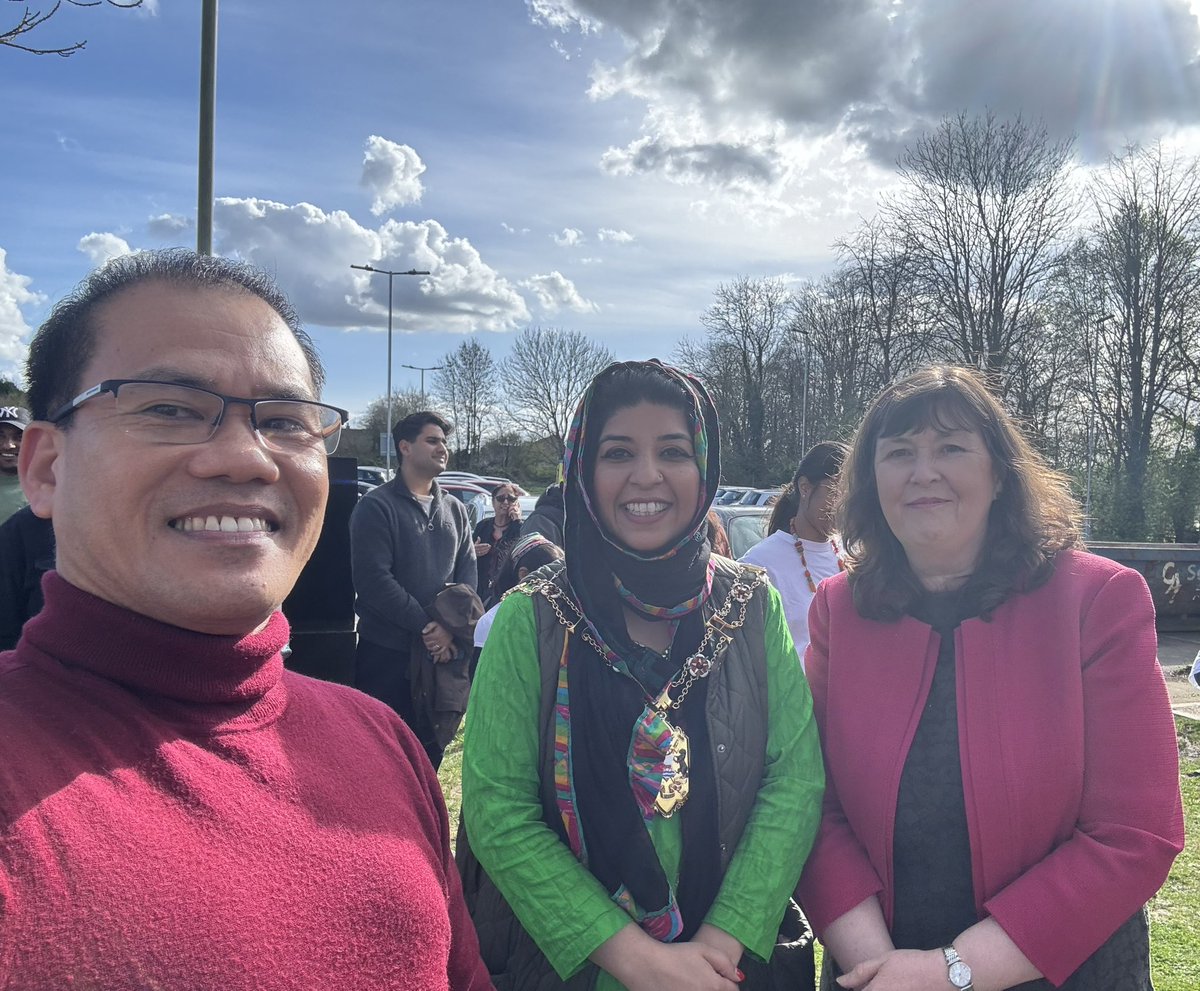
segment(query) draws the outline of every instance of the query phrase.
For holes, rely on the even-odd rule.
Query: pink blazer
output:
[[[996,609],[991,621],[967,620],[955,632],[957,705],[963,784],[972,852],[973,883],[980,917],[992,916],[1038,969],[1054,984],[1060,984],[1160,887],[1184,842],[1177,741],[1162,673],[1157,663],[1153,605],[1142,575],[1103,558],[1080,552],[1063,552],[1048,583],[1031,593],[1014,597]],[[901,771],[928,693],[940,642],[933,629],[909,616],[894,624],[865,620],[856,611],[845,574],[821,583],[811,608],[807,668],[828,771],[823,821],[797,891],[816,933],[868,897],[878,895],[889,927],[892,919],[892,839]]]

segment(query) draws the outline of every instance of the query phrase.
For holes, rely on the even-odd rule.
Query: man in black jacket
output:
[[[42,610],[43,603],[41,576],[53,568],[55,555],[53,527],[50,520],[38,518],[27,505],[13,514],[0,525],[0,650],[10,650],[15,647],[25,622]]]
[[[430,609],[437,594],[449,584],[462,583],[475,587],[477,566],[466,509],[457,498],[441,490],[434,479],[446,468],[448,457],[446,439],[453,426],[434,411],[420,411],[405,418],[392,429],[400,466],[395,478],[362,496],[349,522],[359,639],[356,657],[356,687],[388,704],[419,734],[436,764],[439,750],[418,727],[413,708],[409,656],[418,636],[434,660],[442,663],[455,657],[451,632],[433,618]]]

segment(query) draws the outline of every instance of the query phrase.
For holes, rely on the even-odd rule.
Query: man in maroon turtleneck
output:
[[[101,269],[56,307],[30,346],[28,396],[34,419],[26,428],[20,458],[21,480],[34,514],[54,521],[58,563],[44,580],[45,609],[26,626],[15,651],[0,655],[0,987],[139,989],[490,989],[452,859],[447,818],[436,778],[419,744],[390,709],[354,691],[284,672],[280,652],[290,634],[279,607],[317,541],[327,493],[326,457],[335,447],[346,413],[318,402],[323,373],[311,342],[289,304],[266,277],[237,263],[175,251],[124,256]]]

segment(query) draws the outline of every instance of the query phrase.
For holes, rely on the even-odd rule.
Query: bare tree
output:
[[[708,332],[707,347],[691,356],[705,367],[692,369],[708,382],[718,382],[717,394],[722,398],[717,408],[723,417],[726,446],[732,468],[755,485],[766,484],[772,462],[780,460],[780,452],[772,450],[767,432],[767,393],[773,366],[787,347],[793,295],[779,279],[740,277],[731,283],[719,285],[700,322]]]
[[[575,407],[592,378],[615,359],[607,349],[579,332],[553,328],[529,327],[518,336],[511,352],[501,365],[501,376],[509,417],[534,438],[550,437],[561,451]]]
[[[442,367],[435,373],[434,386],[435,394],[449,411],[456,428],[453,437],[456,453],[456,467],[469,470],[482,445],[485,422],[496,406],[499,389],[499,369],[490,352],[474,339],[462,342],[459,347],[444,356],[439,363]]]
[[[1146,528],[1147,473],[1158,430],[1169,421],[1190,434],[1188,411],[1193,391],[1196,355],[1200,350],[1200,162],[1167,155],[1160,146],[1149,149],[1132,147],[1112,161],[1093,189],[1098,219],[1093,238],[1095,271],[1108,310],[1097,328],[1097,411],[1112,449],[1119,501],[1117,524],[1120,536],[1141,538]]]
[[[883,366],[894,372],[892,361],[883,359],[877,335],[872,296],[861,278],[857,268],[844,267],[816,281],[808,283],[797,293],[793,327],[803,339],[811,362],[806,415],[804,419],[809,426],[804,443],[809,445],[819,439],[839,438],[851,431],[872,398],[891,379],[882,377]]]
[[[867,221],[851,236],[835,245],[844,262],[855,272],[863,296],[864,318],[874,340],[870,356],[875,365],[875,378],[880,383],[887,384],[899,373],[918,364],[928,348],[928,342],[918,332],[916,280],[912,257],[890,227],[879,217]]]
[[[419,390],[395,390],[392,397],[392,422],[393,426],[411,413],[430,408],[428,397],[423,395]],[[371,401],[364,412],[357,419],[359,428],[369,430],[372,438],[386,433],[387,405],[387,398],[384,394]]]
[[[904,151],[898,169],[904,189],[884,202],[883,217],[911,265],[927,313],[946,350],[944,357],[998,373],[1006,388],[1004,370],[1015,351],[1035,344],[1037,322],[1029,315],[1052,269],[1055,247],[1071,224],[1075,208],[1066,188],[1072,141],[1051,141],[1045,128],[1027,123],[1020,117],[1001,121],[992,114],[973,118],[963,114],[946,119]]]
[[[19,41],[54,17],[59,11],[64,0],[55,0],[50,10],[35,10],[25,4],[19,21],[10,28],[0,30],[0,46],[5,46],[36,55],[57,55],[65,58],[84,48],[88,42],[83,40],[64,46],[44,48],[31,47]],[[79,7],[92,7],[106,5],[126,9],[142,6],[143,0],[65,0],[69,5]],[[9,2],[23,2],[23,0],[9,0]]]

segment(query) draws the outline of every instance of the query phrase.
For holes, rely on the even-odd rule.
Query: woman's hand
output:
[[[708,923],[703,923],[698,929],[692,941],[706,945],[720,952],[730,959],[736,967],[740,961],[744,947],[737,939],[723,930]]]
[[[629,991],[736,991],[741,973],[726,955],[706,944],[693,941],[681,944],[659,944],[652,959],[632,972],[617,977]]]
[[[486,555],[491,549],[492,545],[478,540],[474,541],[474,547],[477,558],[480,558]]]
[[[653,939],[633,923],[621,929],[591,953],[592,961],[616,978],[630,991],[736,991],[742,975],[728,955],[720,950],[696,940],[680,944],[665,944]]]
[[[913,950],[893,950],[885,954],[862,962],[836,981],[840,986],[855,991],[927,991],[948,987],[947,970],[944,956],[940,950],[923,951]]]

